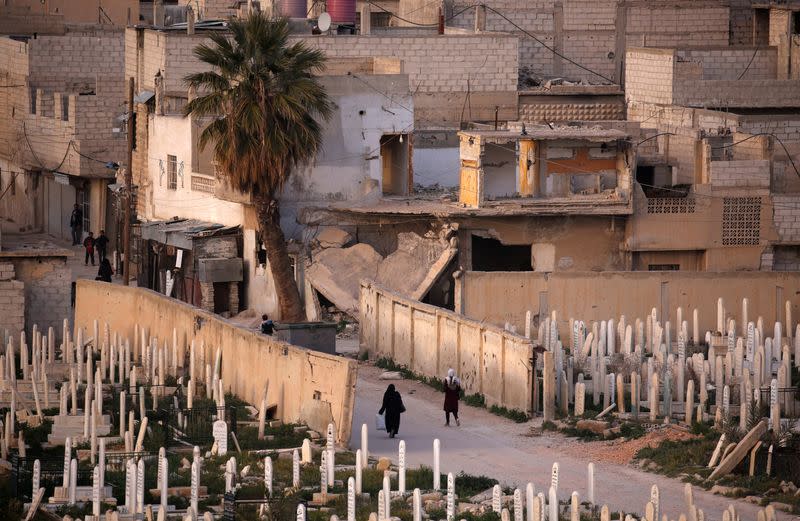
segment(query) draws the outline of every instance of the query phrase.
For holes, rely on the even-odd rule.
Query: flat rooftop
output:
[[[596,127],[581,127],[563,126],[552,128],[545,126],[525,126],[525,133],[515,130],[472,130],[459,132],[459,136],[474,137],[490,141],[509,141],[521,139],[548,140],[555,140],[572,139],[599,142],[631,139],[629,135],[619,130]]]
[[[0,237],[0,258],[19,258],[42,257],[74,257],[74,252],[59,245],[53,237],[45,234],[3,234]]]

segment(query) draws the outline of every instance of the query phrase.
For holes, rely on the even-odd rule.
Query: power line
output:
[[[582,69],[599,77],[615,85],[616,81],[581,64],[564,55],[552,47],[549,46],[541,40],[528,31],[524,29],[496,9],[485,4],[479,4],[484,8],[496,14],[505,20],[524,34],[537,42],[546,49],[555,55]]]

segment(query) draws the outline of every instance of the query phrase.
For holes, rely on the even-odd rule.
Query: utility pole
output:
[[[128,94],[127,149],[127,163],[125,171],[125,183],[124,222],[123,253],[124,257],[123,264],[123,285],[129,285],[130,271],[131,218],[132,206],[132,172],[133,150],[135,136],[134,117],[134,77],[129,77]]]

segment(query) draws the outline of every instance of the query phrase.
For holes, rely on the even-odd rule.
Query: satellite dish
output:
[[[324,12],[319,15],[318,21],[318,26],[319,30],[323,32],[327,32],[330,28],[331,24],[331,17],[328,12]]]

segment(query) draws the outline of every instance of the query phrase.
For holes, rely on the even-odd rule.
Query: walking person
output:
[[[458,417],[458,408],[461,389],[460,380],[456,377],[455,372],[452,368],[450,368],[444,382],[444,393],[445,397],[444,402],[444,410],[446,418],[446,426],[450,426],[450,414],[452,413],[455,419],[456,425],[460,427],[460,421]]]
[[[100,263],[98,274],[95,280],[103,281],[108,282],[112,282],[112,276],[114,272],[110,262],[107,258],[103,258]]]
[[[95,239],[94,244],[97,251],[98,257],[98,262],[102,263],[102,261],[106,259],[106,255],[107,247],[109,240],[105,234],[105,230],[100,230],[99,236]]]
[[[83,221],[83,213],[78,204],[75,204],[72,212],[70,216],[70,226],[72,234],[72,244],[73,246],[81,244],[81,240]]]
[[[95,262],[94,250],[95,240],[93,236],[93,232],[90,231],[87,237],[83,240],[83,245],[85,249],[85,265],[89,265],[89,260],[91,260],[91,265],[94,266]]]
[[[397,435],[400,424],[400,414],[406,411],[400,393],[395,390],[394,384],[390,384],[385,391],[383,398],[382,407],[377,414],[385,414],[385,421],[386,431],[392,439]]]

